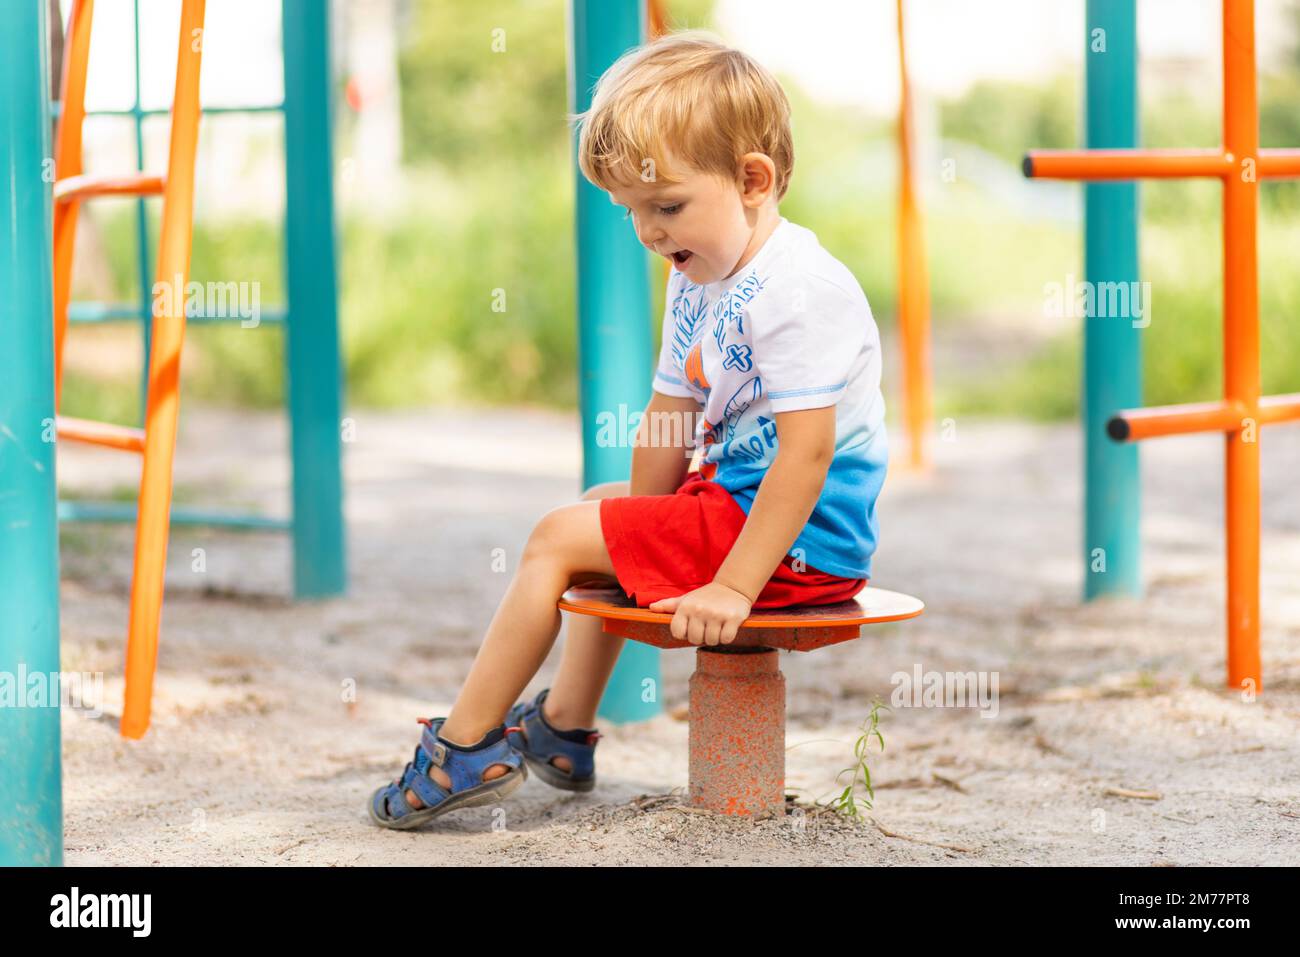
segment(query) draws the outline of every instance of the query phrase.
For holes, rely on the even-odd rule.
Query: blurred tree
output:
[[[420,0],[404,17],[406,32],[402,40],[399,66],[406,161],[413,163],[434,161],[454,167],[477,164],[485,159],[511,158],[524,162],[566,144],[569,133],[563,120],[567,110],[567,0],[479,0],[471,5],[459,0]],[[664,9],[672,29],[709,27],[715,0],[665,0]]]
[[[401,43],[399,66],[405,158],[408,162],[434,161],[455,167],[475,163],[485,156],[526,162],[541,149],[565,143],[566,75],[565,0],[483,0],[470,4],[449,0],[425,0],[411,8],[409,31]]]
[[[973,84],[961,96],[940,104],[940,122],[944,136],[972,143],[1018,166],[1027,149],[1071,148],[1077,145],[1080,107],[1079,79],[1072,73],[1062,73],[1044,84],[1029,84],[998,80],[982,80]]]

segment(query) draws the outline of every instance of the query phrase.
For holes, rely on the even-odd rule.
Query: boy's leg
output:
[[[593,616],[570,615],[559,668],[542,708],[545,719],[556,729],[589,728],[594,726],[597,708],[625,641],[623,637],[602,632],[602,620]],[[597,484],[582,495],[582,501],[598,501],[604,498],[629,495],[629,483],[627,480]],[[573,764],[567,757],[557,756],[550,762],[562,770],[571,770]]]
[[[584,501],[551,510],[537,523],[526,545],[517,570],[493,618],[457,701],[441,730],[442,738],[457,744],[473,744],[498,725],[540,667],[553,645],[561,619],[555,602],[571,584],[593,578],[592,573],[613,578],[614,571],[601,531],[598,501]],[[445,788],[451,782],[443,770],[435,766],[428,773]],[[507,773],[508,767],[499,764],[486,770],[485,780]],[[424,803],[409,789],[406,793],[408,803],[418,810]]]
[[[592,616],[570,615],[559,668],[543,707],[546,719],[556,728],[593,727],[599,702],[625,641],[622,637],[605,633],[601,629],[601,619]],[[627,481],[601,483],[587,490],[582,497],[582,501],[597,501],[608,497],[627,496],[629,485]]]

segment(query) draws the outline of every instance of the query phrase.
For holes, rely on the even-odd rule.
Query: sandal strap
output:
[[[443,802],[452,792],[445,789],[430,777],[427,772],[430,765],[427,753],[421,748],[417,748],[417,761],[408,765],[401,782],[403,792],[407,789],[413,790],[426,807],[433,807]],[[403,793],[402,802],[406,803]]]
[[[523,758],[509,743],[508,736],[504,736],[492,745],[476,751],[465,751],[449,746],[437,737],[446,718],[436,718],[426,723],[418,751],[424,752],[424,763],[420,770],[421,775],[436,785],[426,773],[430,765],[440,767],[451,780],[451,793],[456,793],[484,783],[484,774],[488,768],[500,764],[516,770],[522,766]]]
[[[510,745],[507,734],[489,747],[474,751],[464,751],[451,747],[439,739],[438,734],[446,718],[425,719],[420,720],[425,727],[412,759],[406,766],[398,780],[377,792],[372,799],[381,815],[396,820],[416,812],[405,798],[407,790],[414,792],[426,808],[436,807],[454,794],[484,783],[483,774],[493,765],[506,765],[516,772],[523,764],[523,756]],[[427,773],[432,766],[441,767],[451,781],[451,789],[444,788]]]
[[[527,705],[521,709],[517,723],[523,724],[527,745],[515,745],[548,764],[553,757],[562,756],[571,761],[572,769],[569,773],[571,777],[581,779],[594,774],[594,747],[601,734],[591,728],[584,743],[570,741],[556,735],[542,717],[542,704],[550,689],[544,689]],[[513,712],[506,720],[514,717]]]

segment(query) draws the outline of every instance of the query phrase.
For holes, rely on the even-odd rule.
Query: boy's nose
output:
[[[648,225],[644,226],[638,224],[637,229],[639,241],[648,249],[653,251],[656,244],[661,242],[665,237],[664,231],[660,228]]]

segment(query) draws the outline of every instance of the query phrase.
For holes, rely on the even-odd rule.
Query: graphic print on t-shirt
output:
[[[778,450],[776,413],[836,405],[836,449],[821,496],[791,551],[815,569],[847,577],[868,577],[876,539],[874,504],[883,481],[887,454],[880,379],[879,337],[864,294],[849,270],[823,249],[812,232],[783,219],[748,265],[728,279],[700,286],[674,270],[670,276],[663,330],[663,343],[653,388],[665,394],[694,398],[705,407],[696,433],[701,477],[723,484],[748,514],[758,487]]]

